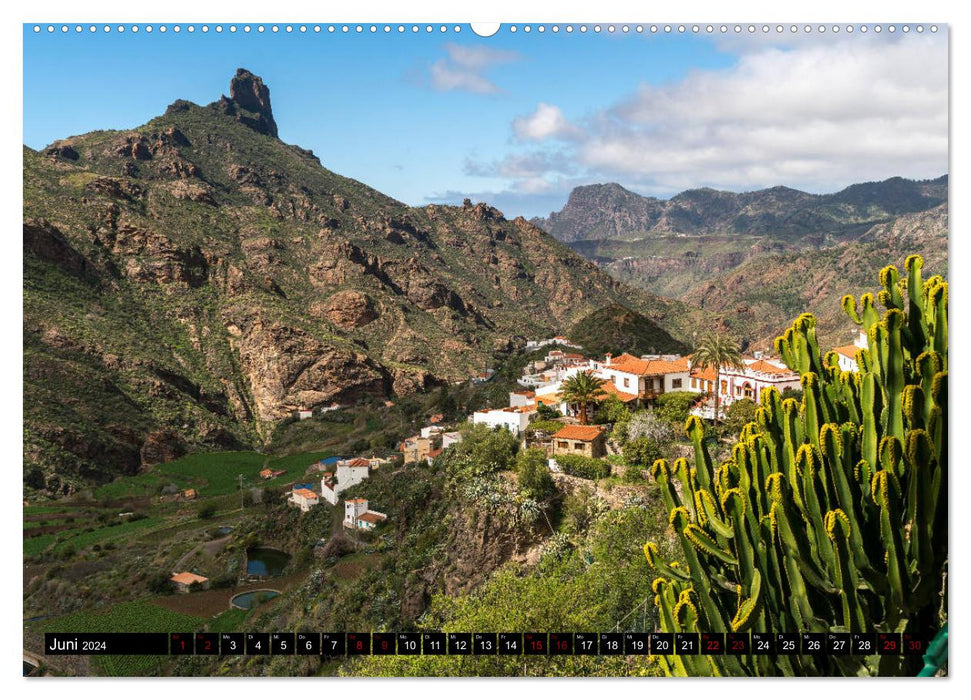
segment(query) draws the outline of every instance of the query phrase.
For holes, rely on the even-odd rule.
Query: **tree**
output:
[[[615,395],[608,395],[599,408],[597,418],[598,422],[615,424],[624,423],[630,420],[631,414],[629,408]]]
[[[198,513],[198,517],[203,520],[212,518],[216,512],[216,507],[214,503],[206,503],[199,508]]]
[[[580,372],[562,382],[560,393],[562,398],[567,402],[578,406],[581,424],[588,424],[588,406],[592,403],[596,403],[605,399],[606,395],[602,388],[606,381],[586,372]]]
[[[693,367],[714,369],[716,374],[715,391],[715,420],[720,420],[720,375],[722,367],[737,368],[742,367],[741,354],[738,344],[731,338],[723,334],[706,331],[691,357]]]
[[[548,469],[546,455],[542,449],[536,447],[521,451],[517,456],[515,464],[518,484],[521,489],[529,493],[532,498],[538,502],[543,502],[555,494],[556,488]]]
[[[664,393],[657,398],[655,411],[658,418],[664,421],[682,426],[687,419],[693,406],[698,400],[698,395],[692,392],[678,391]]]

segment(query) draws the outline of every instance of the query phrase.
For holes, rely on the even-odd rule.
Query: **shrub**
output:
[[[598,499],[594,498],[591,494],[580,491],[574,491],[566,495],[563,500],[561,513],[563,517],[561,521],[563,530],[568,533],[578,533],[586,530],[604,507],[602,502]]]
[[[625,482],[630,483],[640,483],[646,479],[646,468],[638,464],[629,464],[626,469],[623,476]]]
[[[171,592],[172,586],[169,575],[161,572],[159,572],[151,576],[148,581],[148,588],[152,593],[163,594]]]
[[[546,432],[552,434],[556,432],[562,428],[564,424],[561,422],[553,420],[535,420],[529,424],[526,430],[533,433],[538,432]]]
[[[607,462],[601,459],[591,458],[580,455],[559,455],[554,458],[564,473],[582,478],[594,480],[605,478],[611,474],[611,465]]]
[[[675,437],[675,433],[670,422],[660,417],[656,411],[646,410],[633,413],[626,430],[626,437],[628,441],[644,437],[648,437],[659,443],[665,443],[673,441]]]
[[[444,453],[439,461],[443,462],[450,486],[457,486],[474,478],[486,476],[511,468],[514,458],[519,446],[519,440],[505,429],[491,430],[483,425],[466,425],[462,430],[463,439]]]
[[[661,448],[658,442],[650,437],[639,437],[627,442],[623,449],[623,454],[626,461],[629,465],[645,467],[653,464],[655,460],[659,459],[663,456]]]
[[[216,508],[215,504],[211,503],[206,503],[201,506],[198,511],[198,517],[204,520],[212,518],[216,512]]]
[[[541,403],[537,408],[537,418],[540,420],[554,420],[563,416],[556,408]]]
[[[724,412],[724,419],[723,430],[728,435],[738,435],[746,424],[755,420],[756,404],[750,399],[745,398],[734,401]]]

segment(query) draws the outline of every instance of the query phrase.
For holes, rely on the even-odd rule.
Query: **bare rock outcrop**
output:
[[[324,316],[333,323],[339,327],[346,330],[357,328],[364,326],[378,318],[378,312],[373,302],[369,296],[361,292],[350,290],[345,290],[335,294],[327,300],[322,310]]]

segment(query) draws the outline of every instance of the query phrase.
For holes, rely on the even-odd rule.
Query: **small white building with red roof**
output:
[[[307,512],[314,506],[319,504],[319,497],[317,493],[307,488],[295,488],[288,499],[291,504],[300,508],[301,512]]]
[[[348,529],[368,530],[372,530],[389,517],[383,513],[369,509],[369,503],[367,499],[359,498],[345,500],[345,515],[342,526]]]

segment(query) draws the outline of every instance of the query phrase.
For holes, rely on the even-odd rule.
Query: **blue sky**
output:
[[[781,34],[706,37],[677,34],[509,32],[507,27],[491,38],[476,37],[465,25],[460,33],[314,33],[144,32],[35,32],[24,27],[24,142],[35,149],[61,138],[97,129],[135,127],[159,114],[178,97],[205,105],[225,93],[237,66],[249,68],[268,84],[281,139],[313,150],[327,168],[362,181],[406,203],[459,202],[465,196],[495,204],[508,215],[543,215],[562,206],[574,185],[614,181],[645,194],[666,197],[691,187],[708,186],[740,191],[781,184],[816,192],[834,191],[854,182],[894,176],[930,178],[947,170],[947,34],[808,36]]]

